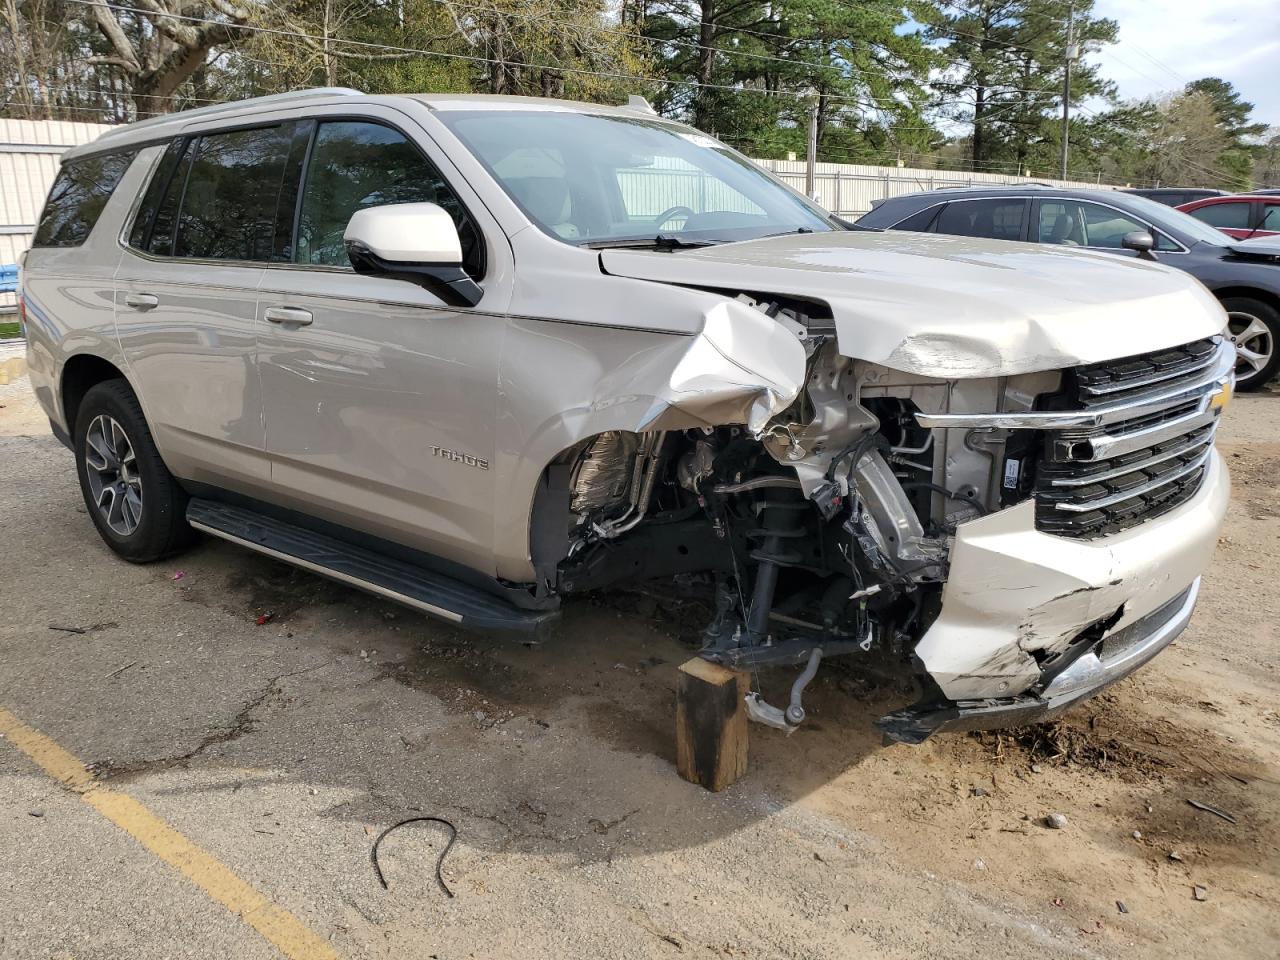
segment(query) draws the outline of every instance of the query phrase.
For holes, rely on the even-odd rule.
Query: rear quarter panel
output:
[[[84,353],[106,360],[129,376],[115,329],[114,278],[122,253],[117,239],[158,150],[141,150],[122,178],[85,243],[77,247],[34,248],[27,252],[19,280],[25,304],[28,370],[36,397],[54,424],[70,432],[75,425],[67,422],[60,391],[63,369],[70,358]]]

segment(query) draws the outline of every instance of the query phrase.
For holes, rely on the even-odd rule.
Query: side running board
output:
[[[403,561],[239,507],[202,499],[192,499],[187,506],[187,520],[194,528],[302,568],[398,602],[448,622],[479,631],[513,633],[534,639],[559,615],[557,610],[522,610],[479,588]]]

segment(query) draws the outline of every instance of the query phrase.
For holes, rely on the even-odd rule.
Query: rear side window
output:
[[[117,185],[132,161],[134,152],[98,155],[68,162],[63,165],[50,191],[32,242],[32,247],[73,247],[82,244],[88,237]]]
[[[893,225],[892,229],[908,231],[927,231],[930,225],[939,212],[939,207],[931,207],[916,213]]]
[[[978,200],[950,202],[943,210],[937,219],[936,232],[954,235],[1009,240],[1021,240],[1026,203],[1024,199],[983,199]]]
[[[173,181],[180,162],[184,159],[184,155],[189,159],[188,140],[180,138],[170,142],[147,187],[130,231],[129,245],[138,250],[152,251],[152,239],[156,232],[159,210]],[[167,243],[171,248],[172,224],[176,210],[177,202],[175,197],[170,203],[165,225],[159,230],[161,237],[167,235]],[[176,192],[180,195],[181,187],[180,181]],[[165,249],[164,253],[170,253],[171,249]],[[186,179],[184,170],[181,179]]]
[[[1267,205],[1265,209],[1265,214],[1259,229],[1269,231],[1280,231],[1280,205]]]
[[[1222,228],[1250,229],[1249,216],[1252,207],[1250,202],[1223,202],[1206,205],[1187,212],[1192,216],[1211,226]]]
[[[212,134],[201,137],[194,149],[179,201],[175,190],[179,177],[175,177],[157,214],[157,230],[166,205],[172,201],[179,205],[172,247],[174,257],[251,261],[268,261],[271,257],[277,203],[290,140],[281,126]]]

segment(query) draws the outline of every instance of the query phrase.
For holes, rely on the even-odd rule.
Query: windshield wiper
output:
[[[666,251],[713,246],[727,241],[712,239],[684,239],[670,234],[660,234],[654,237],[621,238],[612,240],[603,240],[585,243],[580,246],[592,249],[630,248],[645,248]]]

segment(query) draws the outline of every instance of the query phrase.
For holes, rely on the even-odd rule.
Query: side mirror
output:
[[[1134,231],[1124,235],[1120,241],[1123,248],[1136,251],[1141,258],[1152,260],[1157,260],[1154,254],[1155,240],[1151,233],[1144,231]]]
[[[344,241],[349,259],[357,273],[407,280],[432,291],[453,306],[476,306],[484,292],[463,269],[460,238],[452,217],[440,206],[430,203],[408,203],[370,207],[357,211],[351,218],[344,233]]]

